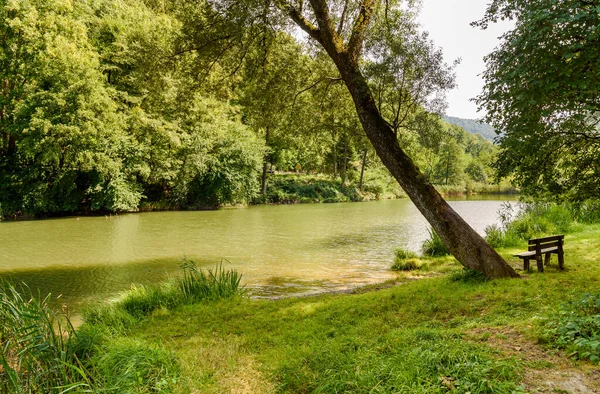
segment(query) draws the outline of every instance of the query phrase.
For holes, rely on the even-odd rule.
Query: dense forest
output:
[[[280,172],[326,175],[343,186],[353,185],[362,192],[379,191],[392,180],[365,137],[350,96],[329,59],[318,49],[291,33],[269,30],[267,25],[257,25],[249,46],[232,25],[231,30],[211,29],[211,21],[218,19],[219,10],[189,2],[117,0],[28,0],[0,2],[0,82],[0,216],[122,211],[165,208],[205,208],[264,200],[271,177]],[[364,67],[371,78],[381,112],[387,116],[402,145],[433,184],[458,185],[490,182],[493,174],[491,167],[497,148],[483,138],[441,121],[439,114],[444,110],[443,92],[454,84],[452,67],[443,64],[440,52],[419,32],[412,15],[403,21],[407,39],[396,71],[405,76],[406,86],[396,87],[375,60]],[[435,105],[427,107],[424,96],[440,95]],[[426,85],[417,79],[428,77]]]

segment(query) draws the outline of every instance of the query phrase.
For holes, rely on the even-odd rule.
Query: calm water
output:
[[[393,256],[393,249],[400,246],[417,252],[423,240],[428,237],[428,224],[408,199],[359,203],[268,206],[200,212],[158,212],[105,217],[87,217],[37,221],[0,222],[0,276],[23,282],[44,294],[62,295],[61,301],[75,306],[92,298],[108,298],[136,283],[150,283],[160,281],[179,272],[180,260],[185,257],[196,261],[199,266],[213,267],[222,260],[225,267],[233,267],[243,273],[243,281],[254,296],[267,296],[294,293],[308,293],[326,289],[341,289],[385,280],[395,275],[389,270]],[[451,205],[481,234],[487,225],[497,222],[497,212],[502,202],[495,196],[496,200],[474,200],[452,201]]]

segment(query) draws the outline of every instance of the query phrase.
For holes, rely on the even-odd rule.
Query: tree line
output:
[[[343,185],[352,183],[362,189],[365,173],[379,174],[386,171],[364,134],[351,98],[332,62],[322,50],[306,43],[292,32],[275,30],[262,22],[241,30],[234,20],[226,20],[214,3],[118,0],[33,0],[0,2],[0,82],[0,215],[30,215],[165,208],[200,208],[251,202],[266,192],[268,175],[274,170],[329,174]],[[380,54],[365,65],[380,108],[390,120],[396,134],[431,182],[447,185],[491,181],[495,146],[438,119],[444,107],[443,92],[454,85],[452,67],[444,64],[440,53],[418,29],[412,14],[394,14],[397,36],[382,29],[393,48],[393,53],[374,40],[370,45]],[[424,98],[437,94],[437,100],[429,104]]]

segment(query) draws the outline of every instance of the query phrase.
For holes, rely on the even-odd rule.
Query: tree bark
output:
[[[367,156],[368,150],[366,149],[365,148],[362,159],[360,176],[359,183],[359,191],[361,192],[363,191],[363,187],[364,173],[366,166]]]
[[[268,163],[269,155],[266,151],[263,157],[263,165],[261,181],[261,194],[266,197],[267,191],[267,183],[268,167]],[[267,125],[265,133],[265,147],[268,148],[270,134],[269,136],[269,128]]]
[[[348,143],[347,136],[344,136],[344,144],[342,162],[342,171],[341,176],[342,180],[341,185],[342,188],[345,187],[347,179],[347,153]]]
[[[353,99],[360,120],[366,134],[382,161],[415,205],[431,225],[456,259],[466,267],[482,272],[489,278],[518,277],[514,269],[503,260],[501,256],[454,211],[435,189],[400,146],[393,131],[378,111],[374,98],[366,81],[359,68],[359,59],[366,27],[369,23],[371,14],[376,0],[362,0],[360,13],[355,20],[352,35],[346,45],[340,35],[336,33],[331,20],[326,0],[309,0],[319,27],[314,26],[295,9],[289,9],[290,17],[305,31],[322,45],[335,64]]]

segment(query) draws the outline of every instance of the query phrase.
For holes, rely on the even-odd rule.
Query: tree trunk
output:
[[[361,122],[368,137],[385,166],[386,166],[415,205],[428,221],[456,259],[466,267],[482,272],[489,278],[510,277],[518,277],[518,275],[487,242],[468,225],[448,204],[435,189],[401,148],[392,130],[384,120],[378,111],[367,83],[357,67],[353,67],[349,61],[336,61],[337,66],[353,98]]]
[[[342,188],[345,187],[347,179],[347,153],[348,143],[347,136],[344,136],[344,143],[343,154],[342,161],[343,159],[342,165],[342,169],[341,176],[342,180],[341,185]]]
[[[261,181],[261,194],[266,197],[267,191],[267,183],[268,165],[268,161],[269,157],[268,152],[265,152],[265,153],[263,157],[263,165]],[[269,138],[269,128],[267,125],[265,133],[265,147],[268,148]]]
[[[333,180],[335,181],[337,178],[337,163],[338,159],[337,154],[337,141],[336,136],[337,138],[337,133],[336,133],[334,128],[332,132],[333,140],[333,153],[332,151],[333,157]]]
[[[364,150],[361,166],[361,170],[359,182],[359,191],[361,192],[363,191],[363,187],[364,173],[366,166],[367,156],[368,150],[366,149]]]
[[[487,242],[470,227],[448,204],[428,181],[405,152],[401,148],[393,131],[378,111],[375,101],[366,80],[360,71],[359,62],[365,35],[374,9],[377,5],[377,0],[364,0],[360,2],[360,9],[355,19],[351,35],[347,42],[335,30],[329,7],[326,0],[310,0],[316,26],[302,15],[302,8],[298,9],[291,7],[285,8],[291,19],[312,37],[321,44],[335,64],[353,99],[359,118],[367,136],[384,164],[458,261],[465,266],[484,273],[488,278],[511,277],[518,277],[517,273],[491,248]]]

